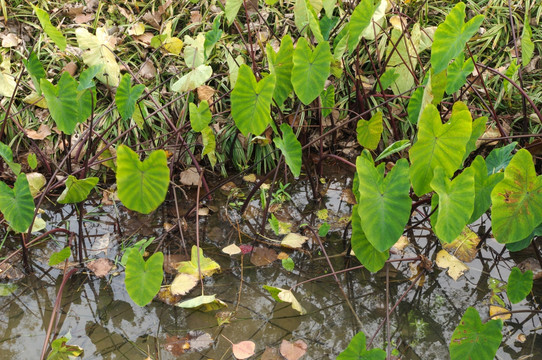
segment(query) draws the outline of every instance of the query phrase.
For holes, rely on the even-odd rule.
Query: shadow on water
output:
[[[282,340],[304,340],[308,346],[304,359],[333,359],[345,348],[354,334],[361,330],[370,338],[385,318],[386,306],[386,268],[375,275],[360,269],[338,275],[342,285],[362,323],[360,329],[334,279],[330,276],[295,287],[294,294],[308,312],[302,317],[286,303],[277,303],[261,285],[269,285],[287,289],[298,283],[331,272],[316,243],[309,242],[308,252],[288,251],[296,266],[291,273],[282,268],[280,261],[261,267],[252,266],[249,255],[230,257],[219,250],[225,246],[239,241],[236,222],[244,234],[254,234],[261,220],[260,200],[252,200],[246,220],[228,206],[228,199],[220,196],[208,205],[218,211],[200,219],[202,242],[205,254],[220,263],[223,272],[205,280],[205,294],[213,294],[229,305],[224,311],[238,310],[230,324],[217,326],[216,313],[183,309],[156,301],[143,308],[132,303],[124,288],[124,273],[120,264],[105,278],[100,279],[89,273],[79,273],[71,278],[64,290],[56,335],[72,334],[70,343],[82,346],[88,359],[171,359],[180,358],[167,349],[168,340],[185,337],[190,330],[209,333],[215,342],[207,348],[182,354],[182,359],[232,359],[231,345],[224,337],[236,342],[251,340],[255,342],[258,356],[268,347],[278,347]],[[491,238],[482,247],[476,259],[467,265],[471,268],[456,282],[436,266],[422,285],[409,291],[390,318],[392,348],[398,348],[404,359],[448,359],[448,343],[456,326],[468,306],[475,306],[486,321],[492,291],[488,286],[490,278],[506,281],[511,268],[524,259],[528,254],[510,254]],[[35,273],[18,281],[18,288],[12,295],[0,297],[0,351],[2,359],[38,359],[63,273],[47,266],[48,257],[65,246],[66,238],[59,237],[32,250]],[[123,241],[161,235],[167,222],[175,222],[175,208],[164,206],[149,216],[138,215],[113,205],[103,206],[98,201],[86,207],[85,233],[88,257],[106,257],[117,263],[123,250]],[[353,257],[349,264],[341,254],[346,250],[342,237],[352,207],[343,200],[343,190],[352,186],[350,175],[340,172],[327,177],[327,190],[321,203],[310,202],[312,195],[309,184],[301,181],[288,188],[293,201],[286,202],[276,215],[292,223],[294,232],[303,222],[317,227],[321,222],[315,214],[318,209],[327,209],[332,228],[325,240],[326,250],[336,271],[359,264]],[[526,312],[514,314],[503,326],[504,341],[497,355],[499,359],[542,358],[541,315]],[[409,258],[422,254],[433,260],[440,245],[423,223],[409,234],[411,244],[402,253],[392,254],[392,259]],[[407,261],[388,264],[390,307],[401,298],[411,284],[411,271]],[[78,227],[76,214],[71,206],[47,210],[43,216],[50,227],[63,226],[77,232]],[[534,294],[513,309],[540,309],[541,280],[535,280]],[[165,253],[182,253],[182,241],[178,233],[165,237]],[[90,252],[90,245],[108,233],[111,238],[106,254]],[[195,243],[195,225],[191,221],[182,236],[190,246]],[[488,218],[482,218],[472,230],[482,233],[488,228]],[[384,330],[375,337],[375,346],[383,347],[386,339]],[[185,212],[194,202],[189,198],[178,205]],[[200,295],[202,288],[195,288],[184,299]],[[242,235],[242,243],[251,243],[249,236]],[[526,335],[524,342],[517,341],[520,334]],[[16,245],[7,240],[5,248]],[[245,191],[252,184],[242,184]]]

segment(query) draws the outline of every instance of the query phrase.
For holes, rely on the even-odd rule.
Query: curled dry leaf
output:
[[[280,347],[280,351],[281,355],[285,357],[288,360],[296,360],[302,357],[306,352],[307,348],[307,344],[302,340],[298,340],[292,343],[288,341],[283,339]]]
[[[242,342],[235,344],[232,345],[232,351],[236,359],[246,359],[255,354],[255,343],[251,341],[242,341]]]
[[[87,264],[87,268],[93,272],[97,277],[105,277],[109,272],[111,270],[113,266],[112,262],[108,259],[104,258],[99,258],[101,259],[94,260],[88,263]]]
[[[394,249],[399,252],[404,250],[410,243],[407,236],[402,235],[397,242],[393,245],[392,249]]]
[[[31,129],[27,130],[26,131],[26,136],[34,140],[42,140],[44,139],[51,134],[51,131],[48,125],[44,124],[41,124],[38,129],[37,131]]]
[[[243,180],[247,182],[254,183],[257,181],[257,178],[255,174],[250,174],[243,176]]]
[[[465,273],[469,268],[454,256],[449,254],[446,250],[440,250],[436,258],[436,263],[439,267],[448,269],[447,273],[451,277],[456,281],[460,277]]]
[[[181,295],[175,295],[171,293],[171,288],[166,286],[161,288],[156,297],[158,300],[168,305],[174,305],[180,301],[181,301],[182,297]]]
[[[242,252],[241,248],[239,248],[236,244],[232,244],[227,246],[222,249],[223,252],[229,255],[234,255],[238,254]]]

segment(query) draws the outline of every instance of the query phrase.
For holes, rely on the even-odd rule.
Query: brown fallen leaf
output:
[[[38,129],[37,131],[29,129],[30,130],[26,130],[26,136],[34,140],[42,140],[44,139],[51,134],[51,131],[48,125],[45,124],[41,124]]]
[[[112,264],[111,260],[110,260],[106,258],[99,258],[101,259],[94,260],[88,263],[87,263],[86,267],[90,270],[98,277],[105,277],[109,272],[112,268],[113,264]]]
[[[207,333],[200,331],[191,331],[185,337],[166,335],[166,341],[164,346],[166,350],[170,352],[177,357],[189,351],[201,351],[209,347],[213,342],[212,336]]]
[[[141,76],[145,79],[153,79],[156,75],[157,71],[152,61],[148,59],[147,59],[143,65],[142,66],[140,72]]]
[[[181,184],[189,186],[197,186],[200,182],[200,174],[199,176],[197,169],[194,167],[192,167],[180,173],[180,175],[179,180]]]
[[[300,358],[305,354],[307,349],[307,345],[304,341],[300,340],[296,340],[296,341],[292,343],[288,341],[283,339],[280,348],[280,353],[288,360],[296,360]]]
[[[7,48],[12,47],[16,47],[21,41],[21,40],[16,34],[12,33],[9,33],[3,37],[2,42],[2,47]]]
[[[242,342],[235,344],[232,345],[232,351],[234,356],[238,359],[246,359],[255,354],[255,343],[251,341],[242,341]]]
[[[159,291],[156,297],[160,301],[168,305],[174,305],[180,301],[181,301],[182,297],[181,295],[175,295],[171,293],[171,288],[169,287],[162,287]]]
[[[181,254],[167,254],[165,255],[164,256],[164,261],[163,263],[164,271],[169,274],[177,274],[177,268],[179,263],[183,261],[190,259],[186,256]]]
[[[277,259],[277,254],[273,249],[261,247],[258,247],[254,248],[250,259],[251,263],[256,266],[263,266],[267,265],[271,263]]]
[[[261,359],[259,360],[281,360],[283,359],[281,355],[279,353],[278,349],[274,348],[266,347],[266,349],[262,355]]]
[[[139,43],[147,47],[149,47],[152,39],[154,35],[153,34],[149,32],[146,32],[141,35],[132,37]]]
[[[538,279],[542,278],[542,268],[539,261],[537,259],[531,258],[527,258],[527,259],[523,261],[517,265],[519,269],[523,272],[529,270],[533,272],[533,279]]]
[[[354,205],[357,203],[356,200],[355,196],[352,190],[353,189],[346,188],[348,189],[343,189],[341,193],[341,200],[347,203],[347,204]]]
[[[215,91],[213,88],[207,85],[202,85],[197,88],[197,92],[199,100],[202,101],[207,101],[210,103]]]
[[[77,24],[81,24],[86,23],[95,18],[95,15],[93,14],[80,14],[76,16],[75,15],[74,22]]]
[[[13,264],[6,263],[2,263],[0,266],[0,279],[6,279],[10,280],[15,281],[22,279],[24,277],[24,273],[20,270],[12,265]]]

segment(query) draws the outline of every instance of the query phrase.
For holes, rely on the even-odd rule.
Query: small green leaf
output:
[[[50,257],[49,262],[48,261],[49,266],[53,266],[61,263],[68,259],[71,255],[71,251],[70,247],[67,247],[58,252],[53,253]]]
[[[297,139],[291,128],[288,124],[284,123],[280,127],[283,136],[282,139],[277,137],[273,139],[276,147],[279,148],[284,156],[286,163],[294,175],[295,177],[299,177],[301,171],[302,159],[302,148],[301,144]]]
[[[294,261],[289,257],[285,259],[282,259],[282,265],[284,269],[290,272],[294,270],[295,266]]]
[[[200,132],[208,126],[212,118],[212,116],[207,100],[202,100],[198,107],[193,103],[189,103],[189,111],[190,121],[192,129],[196,132]]]
[[[407,148],[411,145],[409,141],[407,140],[402,140],[395,142],[386,148],[375,160],[375,162],[376,162],[389,156],[403,150]]]
[[[213,168],[216,164],[217,160],[216,155],[216,139],[212,128],[208,126],[201,131],[203,146],[202,152],[202,156],[207,156]]]
[[[124,121],[129,120],[134,112],[136,103],[146,87],[142,84],[138,84],[131,88],[131,76],[128,74],[124,74],[121,79],[115,96],[115,102],[117,106],[119,113]]]
[[[38,7],[34,6],[35,11],[39,21],[44,31],[59,48],[61,51],[65,51],[66,47],[66,40],[61,31],[51,24],[50,18],[48,13]]]
[[[13,159],[13,154],[11,149],[12,148],[7,145],[1,142],[0,143],[0,156],[6,163],[16,176],[17,174],[18,176],[21,170],[21,165],[14,162]]]
[[[380,82],[381,83],[377,83],[377,87],[378,91],[383,91],[387,89],[398,79],[400,75],[396,70],[395,68],[388,68],[382,75],[379,80]]]
[[[465,23],[464,20],[466,16],[465,11],[465,4],[462,2],[458,2],[447,16],[444,22],[440,24],[435,32],[431,53],[431,63],[435,74],[439,73],[447,68],[450,61],[458,56],[463,50],[467,42],[478,30],[484,19],[484,15],[477,15]]]
[[[318,97],[323,90],[326,81],[330,74],[330,66],[332,58],[330,50],[330,46],[328,42],[322,42],[313,50],[311,50],[308,41],[304,38],[300,38],[297,43],[296,47],[293,54],[293,65],[291,81],[295,92],[303,104],[308,105]]]
[[[32,170],[35,170],[38,164],[37,159],[37,157],[35,153],[28,153],[27,157],[27,161],[29,166]]]
[[[470,58],[465,61],[463,52],[461,52],[449,66],[447,71],[448,81],[446,87],[446,94],[452,94],[459,90],[466,82],[467,76],[472,73],[474,69],[474,65],[473,58]]]
[[[279,221],[274,214],[271,214],[271,216],[268,220],[269,224],[270,224],[271,228],[275,234],[275,235],[279,235]]]
[[[513,151],[518,143],[517,142],[513,142],[509,144],[500,148],[496,148],[492,150],[486,159],[486,163],[488,175],[494,174],[499,172],[507,167],[513,157],[512,151]]]
[[[518,267],[513,267],[510,274],[508,279],[507,292],[508,297],[513,305],[525,299],[527,295],[531,292],[533,285],[533,273],[531,270],[527,270],[524,274]]]
[[[42,91],[41,90],[40,83],[41,79],[46,79],[46,74],[42,64],[39,60],[36,54],[32,51],[29,56],[28,60],[22,59],[23,62],[31,78],[33,84],[35,88],[38,95],[41,95]]]
[[[353,337],[348,346],[344,351],[339,354],[336,360],[386,360],[386,353],[384,350],[377,348],[369,350],[366,349],[366,338],[364,332],[359,332]]]
[[[239,69],[237,81],[231,95],[231,113],[236,125],[243,135],[247,136],[250,133],[257,136],[263,133],[271,121],[270,110],[271,103],[275,85],[275,75],[270,75],[257,82],[249,66],[242,63]]]
[[[370,120],[366,120],[360,119],[357,124],[357,139],[360,145],[368,149],[372,150],[376,149],[380,140],[383,129],[382,113],[379,111],[372,116]]]
[[[542,221],[542,176],[536,176],[534,165],[531,154],[526,149],[520,149],[514,156],[504,171],[504,179],[496,185],[491,193],[492,207],[492,217],[493,233],[497,241],[501,243],[510,243],[520,241],[527,237]]]
[[[276,79],[273,97],[279,107],[281,106],[288,97],[292,89],[291,76],[293,65],[293,55],[294,49],[292,40],[289,33],[282,38],[280,47],[278,52],[276,54],[271,46],[268,42],[266,46],[267,60],[268,58],[270,72],[275,75]]]
[[[95,86],[95,82],[93,80],[97,75],[103,73],[104,65],[102,64],[96,64],[86,69],[80,74],[79,78],[79,82],[77,90],[80,91],[96,87]]]
[[[155,252],[146,262],[140,252],[132,248],[127,251],[127,255],[125,283],[126,289],[131,299],[139,306],[144,306],[151,302],[154,297],[159,292],[163,278],[163,266],[164,256],[162,252]]]
[[[169,185],[170,176],[168,167],[166,153],[162,150],[153,151],[143,162],[139,161],[137,154],[125,145],[120,145],[117,150],[117,172],[116,176],[117,180],[118,194],[119,198],[126,207],[144,214],[147,214],[154,210],[164,201]]]
[[[378,5],[380,4],[380,0],[377,1],[373,0],[361,0],[354,10],[350,18],[348,25],[348,46],[349,54],[351,54],[357,46],[359,42],[363,36],[364,31],[370,26],[372,18],[376,10]]]
[[[328,236],[327,235],[330,229],[330,225],[326,222],[322,224],[321,224],[318,230],[318,234],[321,238],[322,237]]]
[[[320,95],[322,110],[322,117],[325,117],[332,113],[333,108],[335,105],[335,89],[333,85],[329,85]]]
[[[449,347],[451,360],[463,360],[467,359],[474,360],[489,360],[494,358],[502,340],[502,320],[491,320],[485,324],[482,324],[478,311],[470,306],[463,316],[460,323],[456,328],[453,334]]]
[[[83,179],[78,179],[73,176],[69,175],[66,181],[66,187],[57,200],[57,202],[61,204],[74,203],[78,203],[86,200],[91,190],[95,187],[99,180],[99,178],[95,177],[91,177]]]
[[[21,233],[27,231],[33,219],[35,207],[33,198],[31,194],[26,174],[22,173],[18,175],[16,180],[12,189],[3,182],[0,182],[0,209],[8,223],[15,231]]]

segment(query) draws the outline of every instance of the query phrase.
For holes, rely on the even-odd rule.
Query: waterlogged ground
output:
[[[470,270],[456,282],[436,265],[420,287],[416,286],[404,295],[412,283],[409,262],[396,262],[375,275],[360,269],[339,275],[341,285],[362,323],[358,325],[334,278],[330,276],[294,287],[293,292],[308,314],[301,316],[286,303],[276,303],[262,286],[269,285],[287,289],[301,282],[331,271],[317,243],[308,242],[303,251],[289,251],[296,268],[291,273],[282,268],[280,260],[266,266],[253,266],[248,255],[231,257],[220,251],[224,246],[240,242],[237,227],[245,234],[253,234],[259,227],[261,207],[258,195],[250,206],[247,219],[242,219],[235,210],[227,207],[228,200],[223,193],[207,203],[213,211],[199,219],[203,252],[221,265],[223,271],[205,280],[205,294],[215,294],[229,306],[221,311],[237,311],[230,324],[217,326],[216,311],[207,313],[179,308],[156,301],[142,309],[131,301],[124,288],[124,273],[120,265],[104,278],[97,278],[93,273],[79,272],[68,281],[63,296],[57,334],[71,333],[72,339],[69,343],[81,346],[87,359],[232,359],[231,345],[226,338],[235,343],[249,339],[256,343],[257,359],[267,347],[278,349],[283,339],[291,341],[302,340],[308,345],[304,359],[334,359],[357,331],[363,330],[369,340],[385,319],[386,299],[386,273],[389,278],[389,308],[404,296],[390,320],[392,348],[397,348],[404,359],[448,359],[448,345],[453,331],[467,307],[474,305],[487,320],[492,293],[489,287],[490,278],[507,280],[510,268],[532,255],[530,250],[512,256],[492,239],[487,241],[475,261],[468,264]],[[10,282],[18,286],[13,294],[0,297],[0,352],[2,359],[38,359],[63,273],[46,265],[49,255],[65,246],[67,238],[59,237],[32,250],[34,274],[24,276],[20,271],[13,273]],[[155,236],[161,238],[166,254],[182,254],[182,239],[178,231],[161,237],[169,223],[175,223],[175,206],[163,207],[149,216],[139,215],[111,205],[103,207],[97,199],[86,206],[85,236],[90,259],[106,257],[115,262],[119,260],[127,239],[139,239]],[[316,228],[322,222],[316,215],[316,210],[327,209],[332,228],[325,240],[325,247],[335,271],[360,264],[354,259],[345,263],[345,246],[342,236],[352,206],[344,201],[343,190],[351,187],[351,175],[341,172],[327,177],[322,203],[311,202],[312,192],[309,183],[299,182],[287,188],[292,198],[276,215],[293,223],[293,231],[302,223],[312,224]],[[498,353],[498,359],[542,359],[541,314],[522,312],[513,315],[504,325],[504,341]],[[421,225],[408,236],[411,244],[402,251],[392,255],[392,259],[411,258],[421,253],[433,260],[439,247],[434,237]],[[65,226],[76,232],[79,224],[72,206],[48,210],[43,216],[49,227]],[[541,280],[534,280],[535,296],[513,306],[513,310],[540,310]],[[91,246],[106,235],[110,237],[107,254],[90,251]],[[195,243],[195,224],[191,219],[182,237],[190,246]],[[185,211],[194,203],[179,193],[180,212]],[[386,336],[382,330],[373,341],[375,346],[384,346]],[[17,240],[8,238],[4,245],[4,252],[17,246]],[[239,180],[238,184],[246,194],[253,184]],[[488,226],[487,220],[482,219],[477,230],[482,234]],[[199,286],[183,299],[201,295]],[[22,271],[20,259],[12,263],[15,269]],[[242,243],[253,244],[249,237],[241,235]]]

